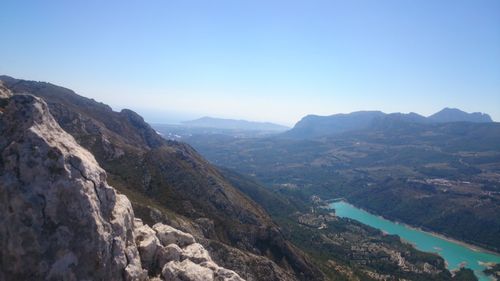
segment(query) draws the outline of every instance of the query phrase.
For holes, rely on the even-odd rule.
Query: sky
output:
[[[2,0],[0,7],[0,74],[31,80],[46,81],[72,89],[82,95],[109,104],[116,110],[130,108],[142,114],[148,122],[169,123],[206,116],[266,121],[292,125],[307,114],[327,115],[362,110],[381,110],[385,112],[413,112],[429,115],[445,107],[455,107],[470,112],[479,111],[489,113],[495,121],[500,121],[500,0],[308,0],[299,1],[263,0],[150,0],[88,0],[84,1],[50,0]]]

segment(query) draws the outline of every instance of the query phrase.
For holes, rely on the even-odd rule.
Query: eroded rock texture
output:
[[[66,133],[52,117],[44,101],[31,95],[15,95],[11,97],[1,94],[5,101],[0,112],[0,264],[0,280],[146,280],[152,277],[167,280],[243,280],[234,272],[218,266],[211,259],[208,253],[191,235],[159,223],[152,228],[135,218],[130,201],[106,183],[106,173],[97,163],[93,155],[77,144],[72,136]]]
[[[150,225],[163,223],[194,235],[200,244],[210,251],[212,257],[218,264],[236,271],[241,276],[250,281],[293,281],[326,280],[325,276],[317,266],[309,260],[308,256],[288,241],[279,228],[261,206],[249,198],[227,179],[221,172],[187,144],[163,139],[140,116],[129,110],[115,112],[108,106],[94,100],[83,97],[68,89],[50,83],[20,80],[5,76],[0,76],[6,88],[15,94],[29,93],[46,101],[52,115],[61,127],[75,138],[77,143],[92,153],[101,167],[107,172],[109,182],[118,190],[128,195],[132,203],[136,216],[141,218]]]

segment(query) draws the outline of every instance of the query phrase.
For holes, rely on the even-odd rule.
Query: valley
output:
[[[2,1],[2,47],[0,63],[0,281],[496,281],[500,280],[500,10],[500,0],[338,1],[15,1]]]
[[[457,270],[464,266],[472,269],[479,280],[484,281],[490,280],[483,271],[487,269],[486,264],[493,263],[500,263],[500,255],[465,244],[416,229],[409,227],[406,225],[392,222],[371,214],[345,202],[339,201],[330,205],[335,211],[337,216],[353,219],[381,230],[385,233],[398,235],[404,240],[413,245],[418,249],[427,252],[436,252],[446,260],[448,269],[453,270]]]
[[[433,125],[413,124],[403,125],[360,130],[322,138],[302,140],[285,138],[279,136],[260,138],[235,138],[224,135],[209,136],[203,135],[194,136],[184,139],[216,165],[229,168],[250,176],[268,186],[274,191],[306,201],[313,195],[318,195],[322,198],[344,197],[353,203],[390,219],[399,220],[414,226],[445,234],[456,239],[497,251],[500,247],[500,218],[496,215],[500,210],[500,123],[450,123]]]
[[[46,102],[44,117],[72,136],[77,143],[95,156],[96,165],[100,165],[106,172],[108,181],[117,191],[128,197],[138,219],[150,225],[166,224],[192,235],[209,254],[217,264],[235,272],[245,280],[428,280],[466,280],[459,276],[470,276],[470,270],[464,269],[454,275],[447,270],[443,259],[435,254],[422,252],[403,242],[397,236],[387,235],[378,230],[354,221],[337,217],[328,210],[320,207],[324,205],[320,197],[311,193],[315,190],[300,189],[299,182],[291,182],[289,177],[281,184],[263,185],[252,175],[239,173],[235,168],[216,167],[206,160],[187,143],[164,139],[154,130],[137,113],[126,109],[116,112],[106,105],[78,95],[71,90],[47,83],[21,80],[1,75],[2,85],[2,105],[16,114],[9,106],[11,100],[34,99],[33,95]],[[252,137],[237,139],[249,141],[259,140]],[[283,175],[298,176],[283,170]],[[142,264],[147,268],[151,267],[145,259]],[[159,269],[155,268],[149,274],[157,274]],[[260,140],[269,141],[268,135]],[[49,169],[49,174],[59,171]],[[188,269],[181,274],[191,274]]]
[[[395,221],[400,221],[421,229],[443,234],[452,238],[498,252],[500,244],[500,221],[497,215],[500,211],[500,124],[492,122],[460,122],[413,122],[403,115],[389,115],[384,118],[376,117],[370,125],[358,127],[343,132],[313,137],[291,137],[289,132],[260,137],[242,137],[225,133],[184,135],[182,140],[189,143],[214,164],[246,175],[252,180],[262,183],[269,191],[302,207],[302,214],[310,213],[306,210],[315,204],[310,198],[345,198],[350,202],[374,213]],[[328,222],[314,215],[301,215],[294,219],[300,223],[305,223],[320,228],[343,221]],[[314,256],[329,255],[322,250],[328,242],[323,241],[316,247],[307,243],[307,239],[295,237],[292,241],[306,249],[319,251],[310,254]],[[304,227],[286,223],[288,219],[277,220],[284,229],[288,227],[301,234]],[[473,272],[464,271],[457,275],[469,275]],[[451,119],[449,110],[444,110],[446,117]],[[270,212],[277,218],[284,215]],[[363,252],[370,252],[367,247]],[[474,263],[475,271],[479,270]]]

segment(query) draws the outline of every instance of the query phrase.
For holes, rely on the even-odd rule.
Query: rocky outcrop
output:
[[[44,101],[31,95],[14,95],[3,105],[0,121],[0,280],[146,280],[150,278],[169,280],[242,280],[235,272],[218,266],[212,260],[208,252],[190,235],[167,225],[156,224],[152,228],[135,218],[130,201],[106,183],[106,172],[98,165],[93,155],[77,144],[74,138],[63,130],[51,115]]]
[[[8,100],[12,95],[11,91],[7,88],[4,85],[2,81],[0,81],[0,113],[2,113],[2,109],[1,108],[5,106],[7,104]]]
[[[192,235],[176,229],[170,226],[159,223],[155,224],[152,228],[147,225],[143,224],[142,220],[136,218],[134,225],[134,232],[136,236],[136,241],[143,267],[147,269],[150,275],[163,277],[164,280],[171,281],[183,280],[198,281],[214,280],[241,281],[244,280],[233,271],[219,266],[213,261],[208,252],[201,244],[197,243]]]
[[[81,96],[68,89],[48,83],[20,80],[0,75],[0,78],[13,93],[29,93],[42,98],[47,102],[51,113],[63,129],[74,137],[77,142],[92,153],[101,167],[106,170],[109,182],[118,190],[127,194],[133,203],[138,216],[151,225],[161,221],[184,231],[195,234],[200,242],[206,247],[210,244],[220,244],[216,254],[212,254],[212,258],[222,265],[231,268],[238,262],[236,271],[247,280],[271,281],[280,280],[325,280],[324,276],[317,266],[312,263],[307,255],[292,245],[262,207],[250,199],[226,179],[224,175],[187,144],[162,139],[140,116],[129,110],[114,112],[109,106]],[[154,206],[161,212],[149,216],[148,206]],[[160,218],[164,215],[169,215],[168,221]],[[227,259],[228,255],[233,255],[234,259]],[[182,223],[176,222],[180,216]],[[239,263],[246,263],[245,267]]]
[[[197,237],[197,241],[205,247],[210,253],[211,258],[218,264],[236,271],[240,276],[249,281],[255,281],[278,280],[282,281],[297,280],[295,276],[269,259],[263,256],[244,251],[212,239],[202,238],[205,237],[213,237],[210,233],[213,228],[213,224],[206,219],[198,219],[195,224],[178,215],[175,217],[170,218],[151,206],[142,206],[135,203],[133,206],[135,214],[139,214],[152,225],[159,221],[192,234]],[[180,251],[173,251],[176,249],[171,249],[172,255],[180,255]],[[305,279],[308,280],[321,280],[319,279]]]
[[[2,81],[0,81],[0,99],[6,99],[13,95],[12,94],[10,90],[4,86]]]

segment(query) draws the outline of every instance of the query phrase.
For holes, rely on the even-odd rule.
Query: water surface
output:
[[[379,216],[373,215],[346,202],[342,201],[331,203],[330,207],[336,210],[337,216],[350,218],[388,233],[398,235],[403,239],[415,245],[416,248],[422,251],[437,253],[443,257],[447,263],[449,270],[457,269],[464,264],[468,268],[472,269],[481,281],[494,280],[488,278],[482,271],[485,269],[484,262],[491,262],[500,263],[500,255],[455,241],[450,240],[406,225],[390,221]]]

